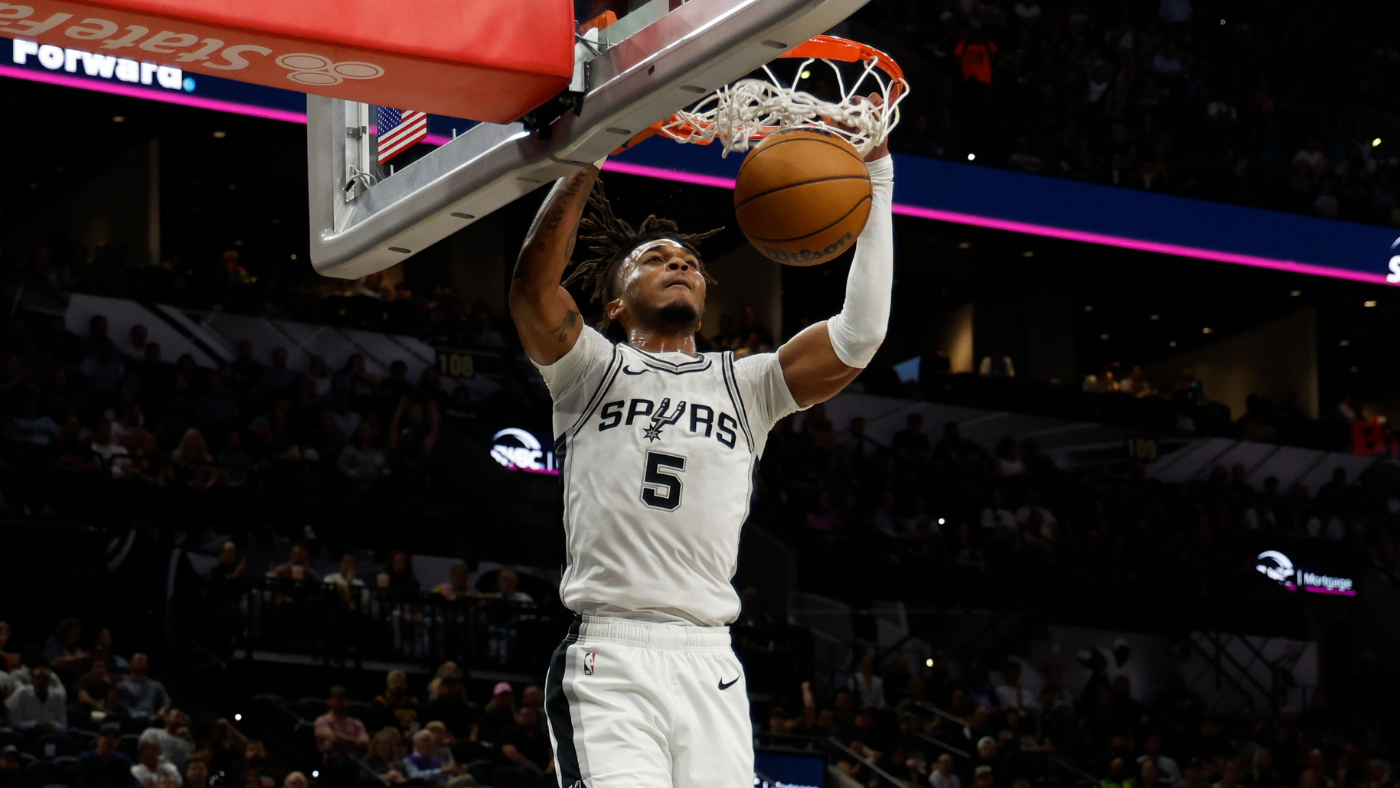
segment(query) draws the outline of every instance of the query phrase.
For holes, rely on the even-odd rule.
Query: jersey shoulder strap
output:
[[[722,369],[724,382],[727,392],[739,418],[741,428],[745,436],[750,452],[756,448],[747,411],[734,369],[734,355],[732,351],[725,351],[722,355]]]
[[[614,344],[611,357],[607,366],[597,385],[578,418],[568,431],[569,435],[576,435],[583,425],[600,404],[607,392],[612,386],[620,370],[624,366],[621,344]]]

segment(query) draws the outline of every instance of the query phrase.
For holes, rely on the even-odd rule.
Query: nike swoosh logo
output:
[[[623,372],[628,375],[637,375],[644,374],[647,370],[645,369],[637,371],[632,371],[630,368],[624,367]]]
[[[735,679],[727,683],[720,679],[719,684],[719,689],[722,691],[727,689],[732,686],[739,681],[739,677],[736,677]]]

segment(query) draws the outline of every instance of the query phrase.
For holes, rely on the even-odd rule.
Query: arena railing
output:
[[[833,736],[782,734],[761,731],[754,734],[756,750],[763,754],[809,756],[817,752],[825,757],[829,766],[842,757],[851,759],[870,769],[879,780],[871,785],[893,785],[899,788],[913,788],[906,782],[899,779]]]
[[[367,663],[401,663],[434,667],[450,659],[475,668],[516,672],[523,679],[535,680],[544,673],[549,654],[567,629],[568,615],[559,608],[506,601],[483,593],[451,600],[439,594],[365,586],[345,587],[326,584],[313,579],[259,577],[234,579],[225,603],[226,625],[222,634],[236,659],[319,664],[361,668]]]
[[[901,788],[911,788],[907,782],[899,779],[853,749],[841,742],[835,737],[829,737],[827,741],[832,748],[857,761],[867,768],[883,782]]]
[[[1077,780],[1089,785],[1098,785],[1099,779],[1059,755],[1049,753],[1044,755],[1046,762],[1073,775]],[[971,725],[970,721],[952,714],[927,701],[917,701],[916,705],[929,713],[953,723],[961,728],[970,729]],[[961,758],[970,758],[972,754],[954,747],[943,741],[927,735],[921,735],[921,739],[936,745]]]

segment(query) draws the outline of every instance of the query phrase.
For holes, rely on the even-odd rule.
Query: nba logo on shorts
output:
[[[593,652],[585,652],[583,661],[584,675],[594,675],[595,671],[595,664],[596,654]]]

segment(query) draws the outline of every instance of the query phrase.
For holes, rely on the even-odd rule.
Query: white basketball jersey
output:
[[[755,468],[772,425],[797,409],[774,352],[735,359],[730,352],[702,354],[697,358],[679,352],[651,354],[624,343],[614,344],[587,326],[570,352],[552,366],[538,366],[552,394],[556,454],[562,465],[567,560],[560,589],[563,603],[576,614],[623,617],[656,622],[719,626],[737,619],[741,604],[730,582],[736,568],[740,531],[749,511]]]

